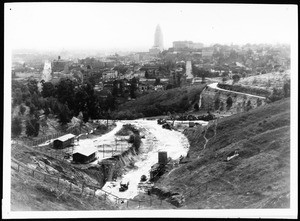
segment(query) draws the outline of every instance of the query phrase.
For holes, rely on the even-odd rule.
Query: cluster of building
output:
[[[63,59],[59,56],[50,62],[46,61],[43,68],[26,66],[25,64],[13,67],[12,76],[16,79],[23,79],[27,77],[32,77],[38,80],[50,81],[54,83],[58,82],[62,77],[83,82],[92,76],[96,80],[95,90],[100,91],[106,88],[112,88],[113,81],[117,80],[123,83],[124,87],[130,86],[130,80],[134,78],[138,80],[138,89],[143,92],[149,90],[165,90],[168,84],[174,84],[180,78],[181,83],[186,82],[186,78],[190,83],[201,81],[198,79],[193,79],[191,64],[199,68],[207,70],[215,75],[218,72],[220,77],[224,72],[235,73],[250,73],[255,74],[286,69],[290,66],[289,49],[281,45],[276,46],[264,45],[252,45],[248,44],[243,46],[231,45],[224,45],[216,44],[205,48],[202,43],[196,43],[192,41],[173,41],[173,47],[166,50],[164,49],[163,38],[161,27],[157,25],[154,36],[154,43],[152,48],[147,52],[130,53],[122,56],[117,54],[101,57],[87,57],[83,59],[75,59],[69,60]],[[173,68],[167,65],[173,63]],[[186,67],[184,71],[182,67]]]

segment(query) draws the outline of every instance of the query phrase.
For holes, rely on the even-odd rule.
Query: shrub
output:
[[[11,131],[12,133],[12,137],[16,137],[20,135],[22,131],[22,122],[20,118],[16,117],[17,118],[13,118],[12,123]]]
[[[22,104],[21,104],[19,108],[20,114],[23,115],[25,113],[26,109]]]
[[[285,99],[286,97],[290,97],[290,80],[289,80],[285,82],[283,86],[283,91]]]
[[[226,107],[228,111],[232,106],[233,102],[233,101],[231,97],[228,97],[226,101]]]
[[[273,87],[273,92],[271,96],[269,96],[270,101],[273,102],[277,101],[278,100],[282,100],[280,99],[284,98],[284,94],[283,90],[278,89],[274,88]]]
[[[36,118],[31,118],[26,121],[26,132],[27,136],[34,136],[34,137],[38,136],[39,132],[40,125],[38,119]]]

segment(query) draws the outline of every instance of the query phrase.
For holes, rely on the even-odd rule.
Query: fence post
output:
[[[43,180],[45,183],[46,179],[46,174],[44,174],[44,180]]]
[[[19,172],[20,165],[18,164],[17,163],[18,167],[18,170],[17,171]]]
[[[34,177],[34,168],[32,171],[32,177]]]
[[[82,190],[81,195],[83,195],[83,194],[85,183],[83,183],[82,186]]]
[[[59,184],[60,178],[58,176],[57,184],[57,188],[59,188]]]
[[[69,193],[72,189],[72,183],[70,181],[70,184]]]
[[[96,194],[96,188],[94,186],[94,198]]]

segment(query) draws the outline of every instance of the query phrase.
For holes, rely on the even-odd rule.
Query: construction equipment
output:
[[[127,184],[120,183],[120,186],[119,191],[122,192],[126,191],[128,189],[129,183],[128,181]]]

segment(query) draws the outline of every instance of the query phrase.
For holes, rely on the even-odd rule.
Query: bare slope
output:
[[[187,163],[165,175],[158,181],[157,186],[165,191],[176,192],[184,195],[185,201],[183,208],[288,208],[290,196],[290,112],[290,102],[288,98],[250,111],[245,113],[235,115],[219,120],[216,129],[216,136],[214,128],[216,124],[212,124],[208,129],[205,137],[209,140],[204,150],[205,139],[204,138],[205,132],[204,128],[199,127],[186,130],[185,132],[191,144],[189,154],[189,158],[186,158]],[[227,162],[226,158],[237,149],[239,155]]]

